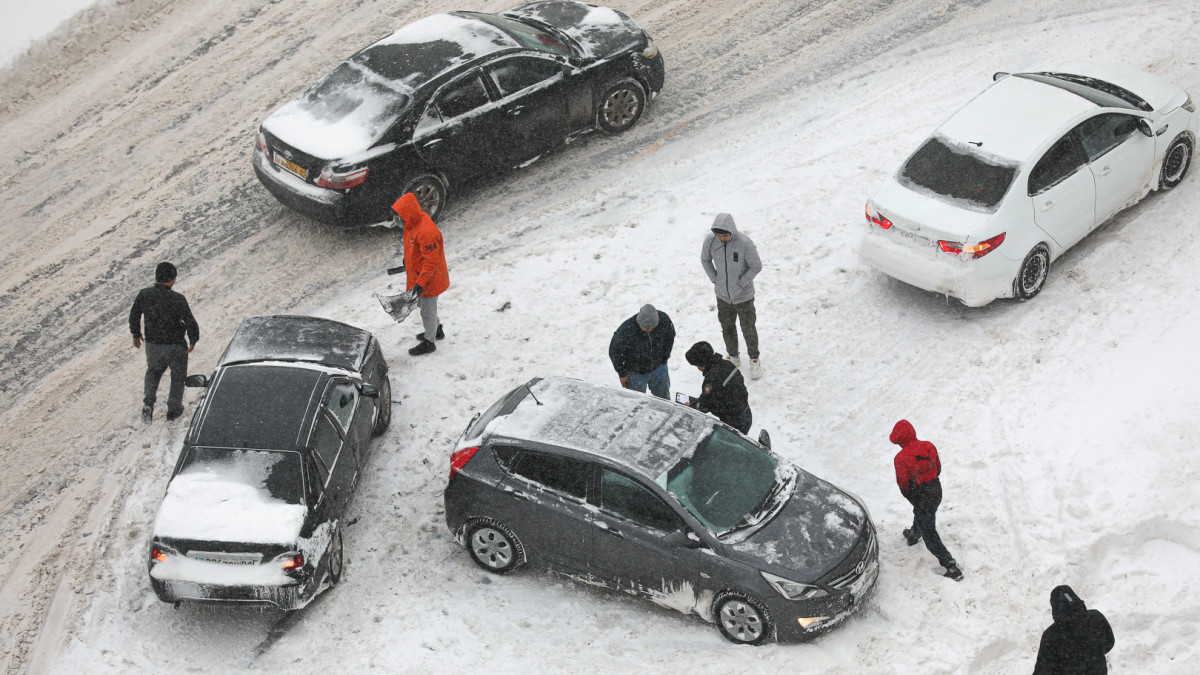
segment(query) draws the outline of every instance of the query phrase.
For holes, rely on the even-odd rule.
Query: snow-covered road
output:
[[[407,21],[447,9],[503,10],[510,2],[329,3],[299,0],[216,0],[207,4],[132,0],[109,7],[70,44],[42,46],[0,74],[0,350],[0,455],[10,470],[0,473],[0,663],[19,671],[340,668],[595,672],[600,670],[1005,673],[1031,670],[1052,587],[1067,582],[1114,624],[1113,670],[1184,674],[1200,656],[1200,517],[1191,448],[1199,442],[1197,333],[1200,178],[1194,171],[1173,193],[1152,194],[1063,256],[1036,300],[970,309],[869,272],[855,258],[865,198],[936,124],[990,81],[991,72],[1090,58],[1119,60],[1161,75],[1200,95],[1200,7],[1187,0],[1140,3],[1056,0],[691,3],[681,0],[616,2],[654,35],[667,61],[667,86],[636,129],[620,138],[592,136],[455,201],[442,221],[453,281],[440,306],[449,337],[431,357],[407,357],[416,323],[394,326],[371,297],[397,244],[394,231],[339,231],[285,212],[258,184],[248,166],[254,123],[352,51]],[[812,644],[735,648],[700,619],[535,572],[493,578],[475,567],[445,529],[440,504],[451,444],[476,409],[533,374],[554,373],[616,384],[604,354],[612,329],[646,301],[671,314],[681,338],[671,365],[675,390],[695,391],[700,379],[681,354],[696,339],[720,343],[714,304],[698,261],[700,239],[718,211],[728,211],[757,243],[766,267],[757,288],[766,376],[750,385],[756,426],[771,430],[777,452],[865,498],[880,528],[882,569],[878,591],[861,614]],[[398,408],[353,501],[344,584],[284,623],[278,613],[235,608],[169,607],[154,599],[144,569],[149,532],[186,424],[137,423],[142,354],[130,348],[124,314],[160,259],[172,259],[203,330],[191,372],[210,370],[243,315],[311,312],[374,330],[389,356]],[[941,578],[929,553],[902,544],[909,513],[891,478],[890,428],[902,416],[939,447],[945,467],[940,531],[967,575],[960,585]]]

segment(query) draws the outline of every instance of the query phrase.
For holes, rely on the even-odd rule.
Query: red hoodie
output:
[[[913,427],[907,420],[900,420],[895,426],[890,436],[890,442],[901,446],[901,450],[896,454],[894,461],[897,484],[902,492],[908,492],[910,488],[922,485],[935,480],[940,475],[941,465],[935,446],[930,442],[918,440]]]

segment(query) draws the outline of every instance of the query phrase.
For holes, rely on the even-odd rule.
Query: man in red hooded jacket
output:
[[[894,460],[896,479],[901,493],[913,506],[914,518],[912,527],[903,531],[909,547],[924,539],[927,549],[934,555],[945,570],[945,576],[957,581],[964,577],[953,558],[942,542],[936,530],[936,512],[942,498],[942,491],[939,478],[941,465],[935,446],[930,442],[918,440],[913,427],[907,420],[901,420],[895,424],[889,441],[901,447]]]
[[[435,339],[444,339],[444,330],[437,317],[437,299],[449,286],[448,269],[444,253],[442,235],[434,223],[422,209],[415,195],[411,193],[405,193],[392,206],[403,226],[403,251],[408,293],[417,298],[424,331],[417,336],[419,343],[409,350],[410,355],[423,355],[436,350]]]

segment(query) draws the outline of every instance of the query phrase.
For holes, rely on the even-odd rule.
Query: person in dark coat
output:
[[[652,394],[664,399],[669,397],[670,383],[667,363],[673,348],[675,330],[667,313],[656,310],[651,304],[645,304],[636,315],[624,321],[614,333],[610,342],[609,353],[610,359],[623,387],[643,392],[649,387]]]
[[[945,570],[944,575],[959,582],[964,575],[936,532],[936,512],[942,500],[942,490],[939,477],[941,466],[936,448],[931,442],[918,440],[913,427],[907,420],[901,420],[895,424],[889,441],[902,447],[894,459],[895,473],[898,486],[902,494],[913,506],[914,516],[912,527],[903,532],[909,547],[924,539],[928,550],[934,555]]]
[[[737,366],[725,359],[720,353],[716,353],[710,343],[702,341],[696,343],[686,352],[685,357],[688,363],[698,368],[704,376],[701,396],[694,400],[691,405],[701,412],[711,413],[730,426],[737,429],[744,434],[748,434],[752,423],[752,414],[748,401],[748,394],[744,379]]]
[[[1116,643],[1109,623],[1102,613],[1094,609],[1089,609],[1067,584],[1054,587],[1049,597],[1054,623],[1043,632],[1033,675],[1103,675],[1108,673],[1106,655]]]
[[[152,420],[157,391],[163,373],[169,369],[171,378],[166,417],[171,421],[183,415],[182,399],[188,364],[188,356],[199,339],[199,327],[184,296],[172,289],[177,277],[177,270],[170,261],[157,264],[154,285],[141,290],[136,297],[129,314],[129,323],[134,349],[141,349],[143,342],[143,317],[145,326],[144,336],[147,368],[144,378],[143,421],[148,423]]]

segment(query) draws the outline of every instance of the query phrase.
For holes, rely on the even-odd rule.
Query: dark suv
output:
[[[689,408],[643,394],[559,377],[536,378],[505,395],[470,422],[456,446],[444,495],[447,524],[481,567],[502,574],[526,562],[648,597],[659,604],[715,621],[722,634],[735,643],[758,644],[772,637],[783,640],[805,639],[830,629],[850,615],[874,587],[878,572],[875,528],[861,500],[771,454],[765,432],[757,444],[721,422]]]

